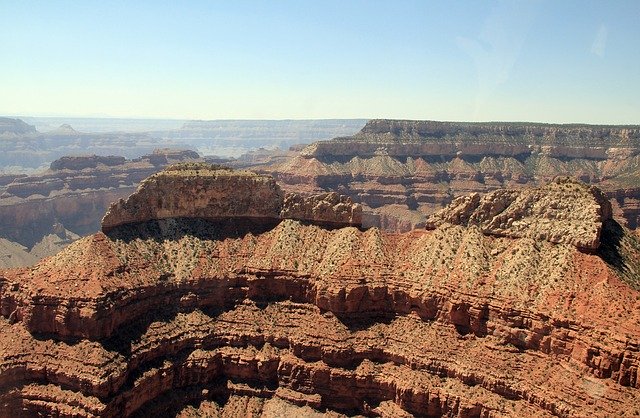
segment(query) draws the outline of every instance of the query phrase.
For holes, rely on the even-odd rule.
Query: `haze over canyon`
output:
[[[640,126],[557,125],[525,123],[467,123],[401,120],[278,122],[211,121],[187,123],[162,135],[139,122],[133,132],[80,134],[68,124],[46,135],[18,119],[1,119],[5,152],[23,159],[0,177],[0,232],[5,270],[0,270],[0,416],[118,417],[123,416],[359,416],[406,417],[638,416],[640,401],[640,239],[636,230],[640,214]],[[204,145],[215,135],[223,148],[248,147],[242,155],[212,155]],[[92,153],[76,156],[68,151],[87,147]]]

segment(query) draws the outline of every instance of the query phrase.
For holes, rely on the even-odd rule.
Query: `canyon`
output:
[[[81,132],[66,123],[45,132],[38,131],[35,126],[20,119],[0,117],[0,173],[6,174],[17,173],[31,173],[35,170],[46,168],[53,160],[67,155],[79,153],[106,155],[115,154],[122,155],[129,158],[135,158],[146,153],[151,153],[154,149],[159,147],[159,141],[147,132],[124,132],[120,131],[106,132]],[[167,146],[178,147],[180,146],[167,140],[161,143],[160,147]]]
[[[99,228],[101,219],[111,202],[131,194],[142,180],[172,163],[201,159],[197,152],[165,149],[159,149],[150,154],[130,160],[120,156],[66,156],[52,162],[48,171],[32,175],[20,174],[8,174],[0,176],[0,237],[10,243],[0,259],[1,266],[10,267],[31,264],[41,257],[53,254],[80,236],[96,232]],[[49,247],[49,251],[43,251],[44,247]]]
[[[26,172],[30,174],[45,169],[53,161],[64,156],[78,154],[117,155],[132,159],[151,153],[158,148],[191,149],[205,156],[237,157],[250,150],[262,147],[269,149],[277,147],[285,149],[292,145],[353,134],[365,125],[366,120],[350,119],[303,120],[216,120],[208,121],[78,118],[29,117],[21,119],[0,117],[0,173]]]
[[[473,123],[414,121],[372,120],[358,133],[281,150],[257,149],[236,159],[204,157],[206,160],[273,176],[286,191],[302,195],[336,192],[363,205],[363,223],[365,227],[375,226],[392,231],[405,231],[425,226],[428,217],[457,198],[472,193],[486,193],[502,188],[519,188],[544,185],[557,177],[569,175],[600,188],[612,202],[613,216],[631,230],[637,227],[640,214],[640,168],[638,126],[557,125],[513,123]],[[128,160],[123,156],[63,156],[51,163],[48,171],[30,174],[5,174],[0,176],[0,237],[6,240],[2,248],[0,266],[9,267],[29,265],[44,255],[51,255],[75,239],[98,231],[101,218],[110,202],[128,196],[143,179],[186,156],[165,150]],[[353,130],[360,121],[281,121],[233,121],[189,122],[171,133],[169,141],[197,141],[203,148],[212,137],[227,144],[263,144],[262,140],[291,142],[296,139],[309,140],[329,133]],[[39,135],[34,127],[18,120],[11,120],[3,135]],[[36,256],[32,249],[37,245],[51,249]],[[59,134],[73,135],[73,128],[62,126]],[[201,160],[195,152],[187,158]],[[153,137],[164,134],[159,131],[151,133]]]
[[[29,118],[21,119],[0,117],[0,267],[13,267],[31,265],[44,256],[52,255],[79,237],[98,231],[102,215],[111,202],[130,195],[143,179],[172,163],[187,159],[220,163],[227,163],[233,159],[208,154],[214,151],[224,154],[233,154],[259,147],[287,146],[299,142],[309,142],[352,133],[364,125],[365,120],[336,120],[260,121],[238,120],[197,121],[70,118]],[[204,159],[197,152],[180,150],[197,149],[204,153]]]
[[[102,231],[81,239],[32,267],[0,271],[0,416],[118,417],[123,416],[243,416],[520,417],[524,416],[599,417],[640,415],[640,237],[616,221],[614,208],[601,190],[566,177],[535,188],[516,188],[460,198],[425,220],[427,227],[400,233],[365,227],[361,204],[334,193],[296,194],[270,176],[197,163],[172,165],[143,181],[130,197],[112,202],[102,222]]]
[[[366,225],[401,231],[423,226],[428,216],[451,202],[454,198],[473,192],[485,193],[502,188],[530,187],[545,184],[558,176],[571,176],[587,183],[597,185],[612,201],[615,218],[634,230],[640,221],[640,126],[561,125],[526,123],[475,123],[393,120],[371,120],[357,134],[314,143],[298,151],[283,154],[277,151],[271,160],[268,155],[245,162],[240,166],[274,176],[287,190],[310,193],[330,190],[349,196],[364,206]]]

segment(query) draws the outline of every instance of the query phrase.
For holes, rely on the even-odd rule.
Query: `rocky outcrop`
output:
[[[433,230],[417,230],[402,234],[354,228],[329,228],[292,219],[279,220],[270,228],[255,229],[247,216],[225,218],[169,217],[128,224],[80,240],[33,268],[0,273],[0,414],[75,416],[189,416],[208,413],[283,415],[320,411],[335,415],[480,417],[485,416],[634,416],[638,411],[640,349],[640,241],[605,215],[598,251],[583,252],[574,245],[532,238],[485,235],[479,227],[444,224]],[[259,176],[215,170],[197,175],[187,174],[191,170],[171,170],[159,176],[174,176],[162,181],[190,183],[175,187],[176,194],[216,176],[217,182],[262,188],[266,185],[248,181]],[[234,190],[219,199],[245,198],[247,190]],[[565,199],[582,198],[583,187]]]
[[[615,197],[614,212],[616,219],[635,229],[640,219],[640,193],[637,185],[640,181],[640,126],[559,125],[518,123],[473,123],[418,121],[372,120],[356,135],[313,143],[300,152],[274,158],[272,162],[260,163],[247,167],[275,176],[285,190],[311,192],[336,191],[363,205],[367,218],[376,226],[386,226],[406,230],[423,224],[428,216],[452,202],[454,198],[474,192],[484,193],[503,188],[516,188],[542,186],[559,176],[569,176],[600,187],[610,199]],[[402,213],[410,212],[413,216],[393,218],[391,212]]]
[[[102,221],[102,231],[108,231],[120,225],[149,221],[153,219],[184,218],[218,219],[229,218],[256,218],[277,219],[282,208],[283,194],[273,178],[246,171],[236,171],[220,166],[196,163],[197,164],[183,164],[172,166],[142,182],[137,191],[125,200],[120,200],[111,206]]]
[[[612,218],[611,204],[602,191],[593,186],[588,186],[570,178],[560,178],[545,186],[537,189],[503,190],[495,191],[483,196],[477,193],[457,198],[447,207],[430,216],[426,223],[427,228],[434,228],[445,223],[468,226],[472,225],[477,226],[486,234],[518,238],[527,237],[557,243],[567,243],[586,250],[596,250],[600,245],[600,238],[604,222]]]
[[[107,166],[116,166],[125,164],[126,160],[124,157],[118,156],[101,156],[94,155],[90,156],[66,156],[52,162],[50,166],[50,170],[82,170],[88,168],[96,168],[100,164]]]
[[[334,192],[305,196],[293,193],[287,193],[285,196],[282,209],[280,213],[280,218],[287,219],[294,219],[311,221],[318,224],[341,226],[360,226],[362,223],[362,208],[359,204],[354,204],[349,197],[340,195]]]
[[[245,218],[271,221],[283,218],[294,219],[337,226],[361,225],[361,207],[352,203],[350,199],[333,193],[304,197],[284,194],[273,178],[247,171],[235,171],[226,167],[200,163],[174,165],[142,182],[137,191],[125,200],[121,200],[111,205],[102,221],[102,230],[106,232],[122,225],[144,222],[155,219],[182,218],[194,218],[211,220]]]

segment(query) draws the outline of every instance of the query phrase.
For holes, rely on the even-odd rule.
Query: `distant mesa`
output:
[[[248,219],[272,222],[282,219],[295,219],[333,227],[352,226],[360,226],[362,221],[362,207],[346,197],[342,197],[335,193],[327,193],[310,196],[293,195],[284,193],[273,177],[266,175],[261,175],[248,171],[235,171],[225,166],[202,163],[180,163],[168,167],[159,173],[153,175],[142,182],[134,194],[111,205],[102,221],[102,230],[108,232],[119,226],[163,219],[178,218],[195,218],[208,220],[233,219]]]
[[[365,215],[364,226],[378,226],[389,230],[404,231],[421,227],[430,215],[452,202],[455,198],[472,192],[487,193],[499,189],[515,189],[541,186],[560,176],[571,176],[583,182],[598,186],[612,202],[613,216],[627,227],[636,228],[640,223],[640,172],[637,161],[640,156],[640,125],[629,126],[490,122],[484,123],[395,120],[370,120],[357,134],[314,142],[300,151],[240,159],[244,167],[275,176],[285,190],[293,192],[314,192],[336,190],[362,204]]]
[[[614,139],[640,141],[640,125],[599,125],[577,124],[554,124],[523,122],[462,122],[399,120],[375,119],[369,121],[353,138],[372,139],[434,141],[439,142],[443,141],[461,139],[467,142],[473,142],[480,139],[502,142],[519,142],[538,143],[542,142],[583,144],[607,141],[609,146]]]
[[[85,156],[65,156],[53,161],[50,165],[50,170],[82,170],[88,168],[96,168],[100,164],[107,166],[115,166],[124,164],[126,162],[126,158],[121,156],[108,156],[89,155]]]
[[[150,163],[154,165],[154,166],[165,165],[172,161],[175,162],[175,161],[196,160],[200,158],[200,156],[196,151],[188,150],[183,150],[168,148],[161,148],[153,151],[153,153],[147,156]]]
[[[100,165],[111,167],[123,165],[127,162],[126,158],[121,156],[78,155],[76,156],[65,156],[53,161],[50,165],[50,170],[82,170],[88,168],[96,168]],[[184,150],[165,148],[154,150],[152,153],[131,161],[136,162],[145,160],[155,166],[162,166],[172,162],[190,160],[196,160],[200,158],[197,152],[190,150]]]
[[[634,148],[640,147],[640,126],[611,126],[589,125],[522,123],[489,122],[483,123],[394,120],[377,119],[369,121],[359,132],[352,136],[335,138],[331,141],[321,141],[311,145],[304,150],[303,154],[309,157],[327,155],[357,155],[361,157],[379,153],[380,144],[387,144],[385,153],[392,156],[409,155],[419,156],[424,155],[454,156],[477,155],[505,155],[518,156],[540,152],[553,156],[584,156],[586,152],[590,158],[607,158],[606,150],[611,147]]]

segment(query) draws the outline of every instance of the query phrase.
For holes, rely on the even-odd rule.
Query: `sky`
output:
[[[168,1],[58,1],[0,0],[0,115],[200,119],[273,119],[386,118],[464,121],[526,121],[564,123],[640,124],[640,0],[611,0],[461,1],[396,0]]]

